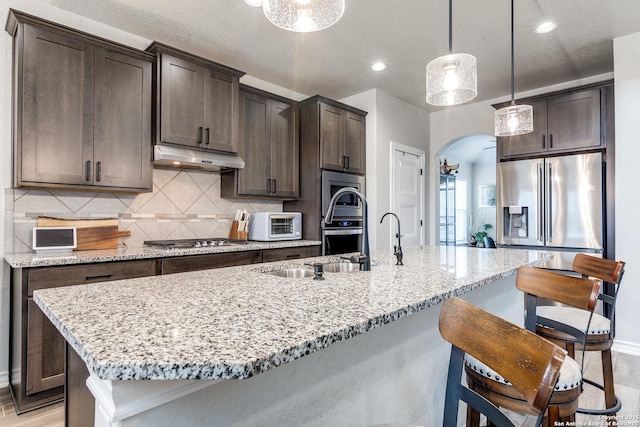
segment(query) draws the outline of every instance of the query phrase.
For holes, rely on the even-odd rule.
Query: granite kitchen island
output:
[[[95,398],[95,425],[284,426],[362,426],[398,422],[432,425],[441,425],[449,347],[438,333],[439,303],[456,295],[512,321],[522,323],[523,301],[514,284],[516,269],[523,265],[534,265],[550,258],[547,252],[441,246],[405,248],[404,266],[395,266],[395,257],[387,250],[373,252],[374,265],[370,272],[324,273],[325,280],[281,278],[265,272],[294,267],[304,267],[304,263],[336,261],[335,256],[201,271],[35,291],[34,299],[89,370],[88,387]]]

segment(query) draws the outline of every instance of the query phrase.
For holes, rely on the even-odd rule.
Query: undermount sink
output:
[[[280,277],[289,278],[299,278],[314,277],[314,272],[312,269],[302,268],[291,268],[287,269],[265,272],[268,274]]]
[[[331,273],[343,272],[347,272],[360,271],[360,264],[356,263],[346,262],[336,262],[332,263],[323,264],[323,271]]]

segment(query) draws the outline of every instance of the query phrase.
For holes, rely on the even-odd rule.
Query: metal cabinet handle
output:
[[[552,164],[548,162],[547,167],[547,173],[545,178],[546,188],[546,195],[547,199],[545,202],[546,211],[545,216],[547,223],[545,224],[546,228],[546,235],[547,242],[553,242],[553,224],[552,219],[553,211],[552,207],[553,197],[553,171]]]
[[[206,136],[205,141],[206,139],[205,145],[209,145],[210,143],[210,128],[206,128]]]
[[[277,188],[276,180],[275,179],[271,180],[273,181],[273,193],[276,193],[277,189]]]
[[[267,186],[267,193],[271,193],[271,179],[267,179],[266,188]]]
[[[544,182],[544,172],[542,163],[537,163],[537,216],[538,214],[537,223],[537,241],[544,241],[544,225],[543,221],[544,209],[544,200],[543,196]]]
[[[104,279],[108,279],[112,277],[114,275],[112,274],[107,274],[103,275],[87,276],[85,276],[85,280],[89,280]]]
[[[343,155],[342,158],[342,167],[346,169],[346,156]]]
[[[549,142],[550,148],[553,148],[553,134],[549,134]]]
[[[101,181],[101,161],[97,161],[99,162],[96,162],[96,181],[99,182]]]
[[[542,149],[546,149],[546,135],[542,135]]]
[[[350,158],[349,156],[345,156],[346,162],[346,167],[344,168],[349,169],[350,167]]]
[[[203,127],[199,127],[198,130],[198,139],[197,144],[202,144],[203,140]]]
[[[88,183],[89,182],[91,181],[91,161],[87,160],[86,162],[85,179]]]

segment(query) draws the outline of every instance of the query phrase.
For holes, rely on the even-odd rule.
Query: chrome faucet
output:
[[[359,262],[361,271],[370,271],[371,265],[369,242],[368,233],[368,205],[365,196],[355,188],[351,187],[343,187],[334,194],[329,203],[329,206],[324,218],[324,224],[330,224],[333,220],[335,206],[339,198],[345,194],[352,194],[359,198],[363,206],[362,212],[363,216],[362,249],[362,255],[355,257],[351,257],[352,262]]]
[[[400,221],[397,215],[391,212],[386,212],[382,217],[380,221],[381,225],[384,219],[388,215],[392,215],[396,218],[397,222],[398,230],[395,236],[397,238],[398,242],[397,246],[394,245],[394,254],[397,259],[396,265],[403,265],[403,254],[401,244],[401,240]]]

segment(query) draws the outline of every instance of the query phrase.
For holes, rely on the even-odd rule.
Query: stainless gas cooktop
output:
[[[237,240],[225,238],[198,238],[194,239],[161,240],[144,241],[143,244],[147,246],[166,249],[189,248],[201,248],[232,245],[245,244],[249,243],[245,240]]]

